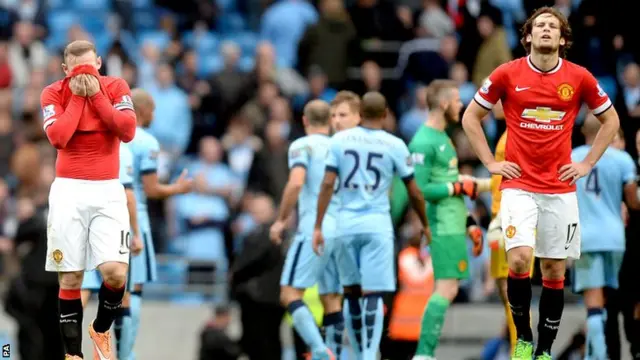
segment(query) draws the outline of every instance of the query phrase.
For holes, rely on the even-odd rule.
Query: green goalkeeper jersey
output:
[[[409,145],[410,150],[415,168],[415,179],[428,203],[427,210],[427,216],[434,236],[461,235],[466,233],[466,223],[468,212],[462,196],[450,196],[450,183],[458,181],[459,175],[457,154],[452,142],[446,132],[423,125],[414,136]]]

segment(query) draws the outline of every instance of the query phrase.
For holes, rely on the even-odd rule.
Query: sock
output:
[[[518,338],[530,342],[534,341],[531,327],[530,312],[530,306],[532,295],[531,281],[529,272],[519,274],[509,270],[509,275],[507,279],[507,293],[510,307],[517,335]]]
[[[113,323],[120,309],[125,290],[124,286],[118,289],[112,287],[103,282],[103,283],[99,291],[98,299],[99,299],[98,309],[96,318],[93,323],[93,327],[96,332],[103,333],[108,331]]]
[[[361,335],[363,348],[363,360],[376,360],[382,336],[384,321],[384,313],[382,295],[379,293],[371,293],[364,295],[362,307],[364,311],[364,316],[362,321],[363,325],[363,330]]]
[[[123,360],[131,360],[135,359],[134,350],[135,341],[138,331],[140,322],[141,300],[141,293],[137,292],[130,293],[129,315],[123,318],[122,333],[122,344],[119,348],[120,353],[118,359]]]
[[[114,333],[116,341],[116,348],[118,357],[122,359],[120,355],[120,348],[122,344],[122,331],[123,319],[125,316],[129,316],[129,308],[122,307],[118,312],[114,321]]]
[[[293,320],[293,324],[295,329],[303,340],[308,345],[312,352],[318,352],[323,351],[326,347],[314,318],[311,312],[301,299],[291,302],[288,306],[288,310]]]
[[[83,308],[81,298],[81,289],[59,289],[59,322],[66,354],[83,357],[82,350],[82,330]]]
[[[416,352],[416,355],[433,356],[438,345],[447,310],[450,304],[450,301],[438,293],[434,293],[429,300],[424,312],[422,320],[419,340]]]
[[[607,351],[604,328],[605,317],[603,308],[591,308],[587,310],[587,335],[586,333],[588,358],[598,360],[607,360]]]
[[[630,348],[633,359],[634,360],[640,360],[640,319],[634,319],[632,325],[632,330],[631,328],[632,333],[631,336],[635,340],[631,341],[631,348]]]
[[[333,313],[325,314],[323,320],[323,325],[325,329],[325,343],[334,354],[336,359],[340,359],[340,356],[342,348],[342,344],[344,328],[344,317],[342,312],[335,312]]]
[[[344,322],[347,333],[355,358],[360,359],[362,352],[362,340],[361,336],[362,326],[362,310],[360,302],[360,297],[352,294],[346,294],[343,304],[343,308]]]
[[[508,328],[510,346],[511,348],[510,353],[512,353],[517,341],[517,333],[512,313],[508,302],[507,302],[503,304],[504,306],[506,323]]]
[[[559,328],[564,306],[564,279],[551,280],[543,278],[543,289],[540,297],[539,310],[538,337],[538,342],[536,350],[536,356],[546,353],[551,354],[551,349]]]

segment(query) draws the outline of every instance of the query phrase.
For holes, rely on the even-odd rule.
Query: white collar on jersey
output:
[[[559,60],[557,65],[552,69],[546,72],[539,69],[532,63],[530,55],[528,56],[527,57],[527,62],[530,68],[537,73],[552,74],[558,71],[561,67],[563,63],[563,59],[561,58],[557,59]]]

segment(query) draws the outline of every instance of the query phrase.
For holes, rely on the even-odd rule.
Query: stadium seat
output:
[[[199,59],[199,70],[198,68],[199,75],[205,77],[213,73],[220,71],[223,67],[224,63],[222,58],[218,53],[214,53],[207,56],[200,56]]]
[[[81,25],[86,31],[90,33],[94,36],[107,32],[107,14],[99,14],[97,15],[86,12],[81,17]]]
[[[218,46],[220,41],[219,40],[218,35],[212,32],[199,32],[189,31],[184,34],[183,39],[184,44],[194,49],[199,53],[208,53],[217,51]]]
[[[240,14],[236,13],[229,13],[222,16],[218,19],[217,26],[220,32],[226,34],[231,34],[237,32],[243,31],[246,26],[244,18]]]
[[[218,8],[224,13],[230,12],[236,9],[236,0],[215,0],[215,2]]]
[[[154,9],[135,9],[134,12],[133,21],[135,29],[139,32],[146,32],[151,31],[157,28],[157,17],[153,10]]]
[[[156,46],[161,49],[165,49],[168,45],[170,41],[170,37],[166,32],[159,30],[152,31],[148,31],[138,34],[138,44],[144,44],[148,42],[152,43]]]
[[[66,34],[66,33],[70,27],[78,22],[78,17],[77,13],[73,11],[63,10],[57,10],[48,12],[47,19],[47,23],[52,34],[56,34],[61,32]]]
[[[242,71],[247,72],[251,71],[254,67],[255,63],[255,57],[253,56],[243,56],[240,60],[238,64],[238,68]]]
[[[249,31],[245,31],[237,33],[231,34],[224,40],[228,40],[238,44],[244,56],[253,56],[255,53],[255,49],[259,41],[259,37],[256,33]]]
[[[601,87],[607,94],[611,100],[611,101],[615,101],[615,100],[617,93],[617,87],[616,82],[614,77],[610,76],[602,76],[597,78],[598,81]]]
[[[154,6],[153,5],[153,0],[132,0],[132,4],[135,9],[142,9],[146,8]]]
[[[108,0],[72,0],[71,7],[81,11],[93,10],[96,11],[105,12],[109,11],[111,7],[111,2]]]

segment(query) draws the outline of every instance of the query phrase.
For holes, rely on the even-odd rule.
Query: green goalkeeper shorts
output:
[[[452,235],[438,236],[434,235],[430,246],[430,250],[435,279],[465,279],[469,278],[469,262],[467,246],[467,239],[466,235]]]

